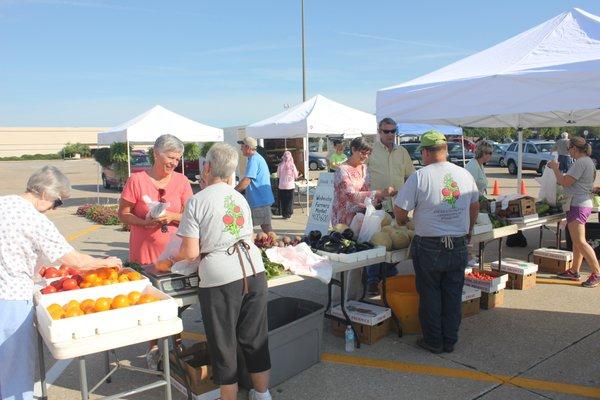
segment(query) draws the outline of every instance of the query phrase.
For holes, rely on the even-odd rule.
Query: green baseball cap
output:
[[[436,146],[447,143],[446,138],[443,134],[434,130],[425,132],[420,139],[420,143],[417,149],[418,151],[424,148]]]

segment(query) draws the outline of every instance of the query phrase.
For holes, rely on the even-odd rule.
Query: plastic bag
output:
[[[549,168],[545,168],[543,173],[541,177],[535,179],[540,185],[540,189],[538,197],[540,201],[544,200],[551,206],[556,206],[557,204],[558,193],[557,188],[557,182],[556,177],[553,170]]]
[[[144,195],[142,198],[146,204],[149,210],[145,217],[147,219],[155,219],[165,215],[166,211],[170,204],[169,202],[165,202],[153,201],[148,195]]]
[[[315,254],[306,243],[301,243],[295,246],[275,247],[266,250],[267,257],[273,262],[282,264],[285,268],[290,270],[293,274],[308,276],[316,278],[326,284],[330,282],[332,276],[333,270],[331,262],[323,257]]]
[[[176,256],[179,252],[181,246],[182,240],[178,235],[172,233],[170,240],[165,248],[158,258],[157,261],[167,260],[171,258]],[[186,275],[190,275],[197,272],[198,270],[199,261],[177,261],[171,268],[171,272],[177,274]]]
[[[376,210],[372,203],[371,198],[366,198],[364,203],[366,207],[365,215],[358,237],[358,242],[368,242],[374,234],[381,230],[381,223],[384,217],[385,211],[383,210]]]
[[[352,238],[357,239],[358,235],[360,232],[364,219],[365,215],[362,213],[357,213],[353,218],[349,226],[349,227],[353,232],[354,234]]]

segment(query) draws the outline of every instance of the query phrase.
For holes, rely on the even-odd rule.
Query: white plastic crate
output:
[[[477,279],[471,278],[466,275],[464,285],[473,287],[487,293],[493,293],[505,288],[508,280],[508,274],[503,274],[498,272],[485,270],[477,270],[477,272],[484,274],[489,275],[493,277],[493,279],[489,281],[485,281]]]
[[[462,296],[461,301],[463,302],[477,298],[481,298],[481,291],[478,289],[465,285],[464,287],[463,285]]]
[[[76,290],[41,296],[36,307],[36,313],[39,326],[47,340],[52,343],[58,343],[146,325],[154,324],[158,322],[171,320],[177,317],[177,304],[173,298],[155,288],[146,281],[135,281],[125,285],[116,284],[91,288],[84,290]],[[72,300],[82,301],[86,299],[96,300],[101,297],[112,298],[120,294],[126,295],[132,291],[138,291],[144,294],[151,294],[160,300],[155,302],[116,309],[57,320],[53,320],[46,308],[51,304],[55,303],[62,306]]]

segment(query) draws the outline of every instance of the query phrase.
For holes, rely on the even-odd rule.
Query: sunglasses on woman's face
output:
[[[63,205],[63,201],[59,198],[60,199],[55,199],[53,202],[52,208],[53,210]]]

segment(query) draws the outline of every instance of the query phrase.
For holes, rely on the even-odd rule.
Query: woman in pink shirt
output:
[[[279,180],[278,193],[282,217],[285,219],[291,218],[293,211],[293,195],[295,187],[295,180],[300,176],[294,163],[292,155],[289,151],[285,151],[283,155],[282,160],[278,167],[278,176]]]
[[[177,137],[166,134],[156,139],[153,149],[154,155],[154,163],[150,171],[143,171],[132,174],[127,181],[123,190],[118,211],[120,220],[130,226],[129,261],[145,265],[155,262],[170,240],[172,235],[176,233],[177,229],[185,203],[193,194],[189,181],[184,175],[174,171],[181,159],[184,149],[183,143]],[[165,202],[169,204],[164,215],[158,218],[151,218],[147,216],[151,206],[151,202]]]

